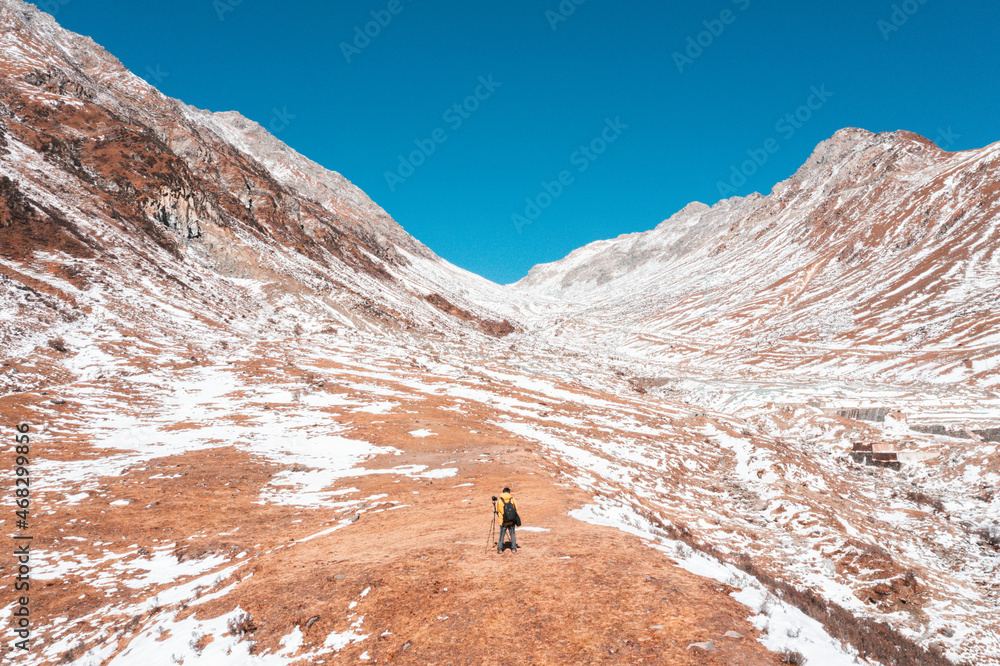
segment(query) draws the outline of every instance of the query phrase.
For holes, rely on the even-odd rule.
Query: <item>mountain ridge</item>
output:
[[[506,315],[482,306],[481,300],[502,306],[504,299],[485,294],[496,288],[439,258],[400,227],[365,194],[340,175],[307,159],[237,112],[206,113],[165,96],[130,72],[91,40],[65,31],[51,18],[25,2],[0,3],[2,54],[6,73],[2,100],[4,141],[18,156],[2,164],[10,200],[21,215],[8,224],[3,252],[10,257],[57,248],[85,259],[108,259],[120,265],[122,251],[173,283],[167,290],[205,280],[259,278],[274,284],[272,299],[293,298],[301,304],[305,318],[331,315],[330,308],[344,311],[334,317],[355,327],[371,319],[403,328],[436,326],[455,329],[501,330]],[[462,286],[441,296],[483,324],[454,316],[423,297],[456,285]],[[253,295],[245,292],[236,311],[254,312]],[[232,284],[209,286],[210,292],[235,295]],[[150,255],[145,239],[167,254]],[[469,291],[483,292],[483,299],[467,298]],[[409,266],[415,258],[424,268],[418,272]],[[326,302],[336,293],[337,306]]]
[[[917,363],[901,359],[892,374],[899,379],[938,381],[935,377],[977,377],[993,386],[994,376],[960,369],[995,367],[1000,341],[991,331],[1000,325],[993,288],[1000,274],[1000,195],[995,183],[1000,174],[1000,143],[969,151],[947,153],[910,131],[876,134],[848,128],[820,145],[793,177],[776,185],[771,194],[724,199],[711,208],[695,201],[652,230],[586,245],[559,261],[537,267],[514,288],[522,293],[566,301],[560,312],[570,336],[598,342],[613,351],[650,359],[671,357],[670,343],[653,341],[661,330],[702,348],[713,348],[743,372],[751,373],[758,350],[813,346],[815,363],[835,372],[851,374],[833,348],[902,346],[910,353],[929,350]],[[789,350],[789,363],[802,365]]]
[[[770,194],[781,193],[813,170],[840,156],[846,155],[852,147],[869,140],[899,139],[897,146],[910,142],[931,147],[945,154],[953,155],[973,153],[1000,147],[1000,141],[980,149],[973,149],[949,153],[938,148],[931,140],[916,133],[904,130],[877,133],[859,128],[848,127],[837,131],[828,139],[818,144],[807,160],[788,178],[775,184]],[[540,274],[545,272],[545,268],[568,262],[574,257],[585,253],[587,249],[597,246],[605,247],[614,241],[637,238],[654,231],[664,230],[674,223],[690,219],[693,213],[704,213],[714,209],[735,207],[748,200],[753,201],[770,196],[756,192],[750,194],[722,199],[711,205],[698,201],[692,201],[665,220],[649,230],[624,234],[614,238],[593,241],[574,250],[562,259],[533,267],[529,274],[514,284],[529,288],[536,285],[543,279]]]

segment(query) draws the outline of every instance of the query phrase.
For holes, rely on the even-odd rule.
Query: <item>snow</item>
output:
[[[173,554],[162,552],[149,557],[114,564],[112,568],[118,571],[116,578],[125,585],[134,589],[143,589],[153,586],[171,583],[183,577],[198,575],[211,571],[226,563],[228,559],[220,554],[199,559],[182,562]]]
[[[733,598],[754,611],[750,620],[762,633],[759,641],[771,651],[793,650],[802,653],[810,663],[836,666],[857,664],[857,655],[853,649],[845,647],[829,636],[821,624],[768,592],[759,581],[730,565],[722,563],[679,542],[654,534],[652,527],[634,511],[597,500],[597,504],[588,505],[571,512],[571,516],[584,522],[616,528],[642,538],[653,547],[666,553],[676,560],[678,566],[696,575],[741,588],[732,594]]]
[[[440,479],[453,477],[459,472],[458,468],[442,468],[440,469],[432,470],[420,473],[419,476],[423,478]]]
[[[245,612],[238,607],[231,612],[213,619],[200,621],[190,617],[179,621],[170,615],[151,628],[142,632],[131,640],[126,649],[112,658],[109,664],[125,666],[139,663],[152,665],[174,666],[181,661],[185,664],[242,664],[246,666],[279,666],[289,663],[291,658],[299,651],[302,643],[302,634],[298,627],[281,640],[281,649],[273,654],[258,655],[250,653],[251,643],[235,636],[227,635],[229,623],[237,621]],[[198,642],[203,637],[213,638],[203,647],[198,646]],[[165,633],[160,633],[161,629],[170,629]]]

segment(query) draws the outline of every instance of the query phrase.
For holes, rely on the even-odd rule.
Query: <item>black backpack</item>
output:
[[[503,524],[511,524],[519,527],[521,522],[516,509],[512,501],[501,500],[504,506],[503,515]]]

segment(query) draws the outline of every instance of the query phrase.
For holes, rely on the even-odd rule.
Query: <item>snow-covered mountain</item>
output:
[[[129,320],[131,309],[153,298],[173,308],[198,308],[217,327],[251,331],[314,330],[328,325],[460,329],[503,335],[514,329],[489,307],[510,301],[496,286],[442,260],[407,233],[361,191],[339,175],[303,157],[240,114],[203,112],[161,94],[88,38],[65,31],[50,17],[25,2],[6,0],[0,4],[0,55],[4,76],[0,99],[0,175],[3,179],[2,257],[5,311],[17,313],[2,342],[18,350],[37,321],[56,327],[93,307],[101,307],[100,321],[107,325],[109,314]],[[10,289],[11,284],[34,288],[43,282],[51,299],[42,307],[29,291]],[[20,261],[34,256],[28,275]]]
[[[690,206],[649,231],[591,244],[505,288],[439,259],[342,176],[308,160],[238,113],[210,113],[165,97],[88,38],[70,33],[29,3],[0,0],[0,422],[31,426],[31,518],[16,530],[32,532],[32,651],[0,645],[4,663],[219,664],[503,662],[509,655],[481,610],[503,604],[524,618],[511,642],[538,663],[773,663],[807,657],[815,664],[1000,663],[1000,479],[998,145],[952,154],[911,133],[841,130],[772,193]],[[492,493],[512,484],[526,518],[518,560],[495,560],[482,552]],[[20,602],[2,598],[0,622],[12,622]],[[498,585],[531,570],[530,585]]]
[[[791,178],[777,185],[770,195],[727,199],[712,207],[694,202],[652,230],[587,245],[555,263],[537,266],[515,286],[524,293],[566,300],[560,320],[561,333],[570,338],[604,345],[615,353],[643,358],[686,362],[729,373],[766,374],[995,386],[1000,380],[1000,145],[951,154],[909,131],[877,134],[846,128],[824,142]]]

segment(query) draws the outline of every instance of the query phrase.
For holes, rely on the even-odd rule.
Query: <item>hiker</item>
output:
[[[521,521],[518,514],[516,500],[511,496],[509,487],[505,487],[500,497],[495,499],[495,513],[500,516],[501,523],[499,539],[497,543],[497,552],[502,554],[504,547],[505,533],[509,531],[511,552],[516,552],[517,548],[516,544],[515,527],[520,525]]]

